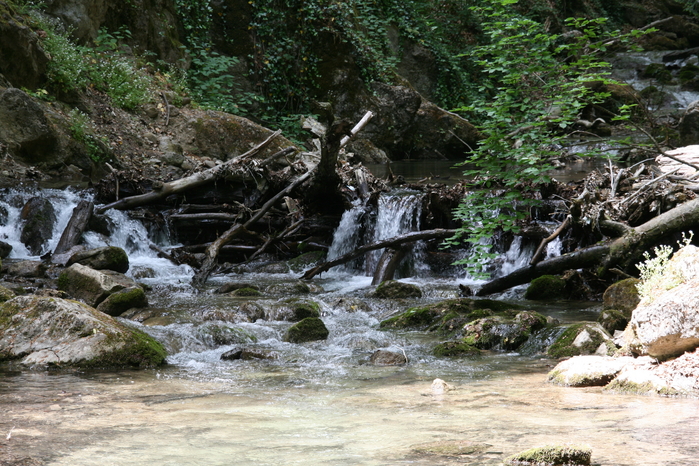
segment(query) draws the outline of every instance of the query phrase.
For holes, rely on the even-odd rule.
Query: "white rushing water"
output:
[[[116,227],[110,236],[88,235],[89,246],[116,245],[128,250],[133,269],[150,276],[150,316],[141,323],[132,323],[161,341],[168,348],[167,366],[145,371],[48,372],[0,371],[0,431],[7,440],[0,442],[0,461],[42,457],[48,466],[137,465],[333,465],[500,465],[507,455],[546,443],[581,443],[592,447],[594,464],[628,466],[690,465],[699,454],[699,402],[603,394],[599,388],[572,389],[546,384],[546,374],[555,362],[537,355],[491,352],[469,358],[438,358],[431,349],[446,337],[422,332],[381,330],[378,322],[411,307],[458,296],[459,277],[437,278],[426,276],[406,279],[422,288],[423,298],[384,300],[372,298],[371,278],[355,271],[333,271],[313,280],[311,293],[296,293],[297,274],[240,272],[214,278],[212,286],[228,282],[251,283],[262,289],[262,297],[245,298],[205,291],[196,293],[181,284],[190,278],[189,271],[161,262],[150,248],[152,239],[141,223],[120,212],[107,212]],[[291,299],[317,302],[330,335],[327,340],[300,344],[285,343],[284,334],[293,323],[269,318],[246,318],[248,311],[271,316]],[[598,312],[587,303],[570,303],[536,309],[565,322],[595,319]],[[384,235],[396,235],[420,226],[414,218],[398,220],[400,212],[415,216],[417,199],[402,199],[378,225],[402,224]],[[367,361],[378,348],[406,354],[410,362],[402,366],[374,366]],[[513,267],[527,262],[532,252],[517,239],[501,260]],[[244,348],[268,352],[270,359],[222,360],[223,353]],[[347,216],[345,228],[353,232],[368,228],[356,226],[366,216],[357,211]],[[445,380],[455,388],[443,394],[430,389],[435,377]],[[471,454],[453,453],[461,446],[475,446]],[[67,211],[79,200],[77,196],[60,208]],[[353,236],[338,229],[337,238]],[[11,201],[13,208],[21,208],[20,201]],[[557,254],[555,243],[548,254]]]

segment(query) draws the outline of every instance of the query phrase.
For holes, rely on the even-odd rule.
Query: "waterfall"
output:
[[[405,190],[380,195],[375,212],[370,212],[368,207],[358,203],[348,210],[344,212],[339,225],[334,234],[333,241],[328,254],[328,259],[334,259],[354,250],[362,244],[368,244],[398,236],[420,229],[420,213],[424,194]],[[414,246],[405,263],[411,264],[411,275],[420,274],[426,268],[422,263],[421,258],[423,254],[424,247],[421,242]],[[372,275],[384,250],[369,252],[363,259],[363,269],[367,275]],[[360,269],[362,260],[358,260],[353,264],[346,266],[345,271]]]
[[[180,281],[186,277],[190,277],[194,272],[187,266],[175,266],[167,260],[158,257],[156,252],[150,247],[154,242],[141,222],[129,217],[125,212],[110,210],[105,214],[110,220],[111,230],[108,236],[92,231],[84,232],[83,243],[88,249],[106,246],[115,246],[123,248],[129,257],[130,267],[128,274],[140,279],[156,279],[160,282],[172,280]],[[39,190],[19,189],[4,190],[0,199],[0,240],[12,245],[12,251],[9,258],[19,260],[38,260],[39,256],[32,256],[20,239],[23,222],[20,217],[22,209],[28,200],[34,197],[42,197],[50,200],[56,214],[56,218],[51,237],[44,247],[43,254],[54,250],[78,203],[82,200],[91,200],[91,196],[85,193],[77,193],[71,190],[43,189]],[[160,247],[167,247],[167,244],[160,244]]]

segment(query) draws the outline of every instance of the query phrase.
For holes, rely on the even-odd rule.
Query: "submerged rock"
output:
[[[422,292],[418,286],[394,280],[387,280],[378,285],[373,294],[374,297],[379,298],[395,299],[406,298],[418,298],[422,297]]]
[[[83,251],[78,252],[71,256],[66,265],[69,266],[76,263],[86,266],[96,270],[110,270],[121,273],[126,273],[129,269],[129,261],[128,256],[123,248],[110,246]]]
[[[481,354],[481,350],[475,346],[461,341],[451,341],[438,344],[433,350],[432,352],[435,356],[440,357],[476,356]]]
[[[464,335],[463,342],[480,349],[491,349],[514,350],[526,342],[533,332],[546,326],[546,317],[533,311],[524,311],[519,313],[512,319],[508,319],[502,316],[494,316],[482,318],[467,324],[464,328]]]
[[[284,338],[284,341],[295,343],[300,343],[327,339],[329,335],[329,331],[321,319],[316,317],[307,317],[289,328]]]
[[[55,298],[47,298],[32,296],[21,296],[6,302],[0,306],[0,360],[19,360],[19,364],[28,365],[74,366],[87,368],[150,367],[164,363],[166,352],[162,345],[141,331],[126,326],[109,316],[79,302]]]
[[[394,366],[407,364],[408,360],[406,356],[403,352],[391,351],[392,350],[379,349],[373,353],[370,359],[370,363],[377,366]]]
[[[424,444],[412,446],[411,449],[416,453],[423,455],[450,457],[460,457],[470,455],[476,455],[485,452],[491,445],[480,443],[476,443],[469,441],[462,440],[460,441],[440,441]]]
[[[592,452],[589,447],[570,445],[554,445],[534,448],[508,457],[505,461],[505,465],[515,465],[522,466],[526,465],[537,466],[554,466],[558,465],[577,466],[586,466],[591,464],[591,458]]]

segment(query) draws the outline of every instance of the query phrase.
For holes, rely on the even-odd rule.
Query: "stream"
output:
[[[558,362],[544,357],[534,349],[527,354],[492,352],[469,358],[437,358],[430,353],[440,337],[422,332],[379,331],[379,321],[413,306],[459,296],[458,285],[475,283],[460,273],[434,274],[422,263],[420,248],[408,260],[412,265],[403,280],[420,286],[423,298],[388,300],[370,297],[374,288],[363,264],[331,271],[312,281],[311,293],[296,293],[299,272],[240,272],[213,276],[206,291],[196,293],[189,285],[193,271],[158,258],[148,246],[152,240],[167,248],[162,235],[154,235],[122,212],[109,212],[116,227],[110,238],[91,233],[85,237],[90,248],[108,244],[125,248],[132,264],[128,274],[149,286],[150,316],[141,323],[128,321],[163,342],[170,355],[165,366],[144,371],[59,371],[0,369],[0,464],[91,465],[465,465],[500,465],[506,456],[537,446],[566,443],[591,446],[595,465],[691,465],[699,455],[699,400],[626,396],[604,393],[601,388],[563,388],[546,383],[546,374]],[[405,193],[379,203],[385,211],[365,216],[361,206],[345,214],[330,253],[337,254],[366,237],[380,237],[386,231],[398,234],[420,227],[411,217],[421,196]],[[331,335],[327,341],[301,344],[285,343],[282,337],[291,322],[243,318],[241,309],[259,308],[270,314],[291,297],[316,301]],[[564,323],[596,319],[601,304],[586,302],[535,303],[523,301],[520,288],[499,297],[527,306]],[[10,220],[0,233],[4,240],[16,245],[16,224],[11,221],[31,192],[15,192],[0,201]],[[52,199],[59,211],[56,232],[59,236],[73,207],[83,195],[49,189],[41,194]],[[380,347],[405,353],[410,362],[403,366],[373,366],[367,360]],[[261,297],[245,298],[212,292],[228,282],[253,283],[264,291]],[[533,252],[516,241],[502,259],[503,270],[525,262]],[[222,360],[220,355],[243,347],[267,352],[269,359]],[[435,378],[444,379],[454,389],[442,391],[431,388]],[[21,247],[15,247],[11,259],[34,259]],[[371,228],[358,227],[363,218],[377,219]]]

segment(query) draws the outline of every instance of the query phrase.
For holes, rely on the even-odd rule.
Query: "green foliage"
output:
[[[673,248],[668,245],[662,245],[653,249],[656,257],[651,257],[647,251],[644,253],[645,261],[637,264],[641,281],[637,285],[640,297],[650,303],[656,295],[671,289],[679,285],[685,280],[684,271],[669,266],[671,256],[673,255]],[[678,252],[690,244],[694,233],[690,231],[688,236],[683,233],[683,240],[678,242],[679,248]]]
[[[133,109],[151,99],[152,78],[142,69],[137,66],[136,60],[120,52],[118,43],[131,34],[128,30],[123,29],[111,34],[101,30],[97,39],[95,49],[77,45],[69,38],[69,31],[63,31],[58,22],[46,20],[43,16],[35,15],[36,24],[46,32],[42,45],[51,57],[47,71],[49,81],[56,91],[61,92],[80,91],[91,85],[104,92],[111,98],[114,105],[128,110]]]
[[[96,136],[89,117],[77,109],[73,109],[69,114],[70,120],[70,129],[72,137],[77,141],[83,144],[87,147],[89,157],[96,162],[104,161],[108,155],[105,150],[107,139]]]
[[[465,163],[465,175],[472,179],[470,192],[455,211],[455,216],[463,222],[460,232],[449,243],[469,242],[472,246],[472,256],[461,261],[473,275],[483,276],[483,266],[492,255],[490,242],[496,231],[518,232],[518,220],[523,219],[527,208],[537,204],[535,192],[538,185],[549,182],[552,162],[559,154],[557,146],[574,132],[573,125],[585,107],[603,102],[610,93],[595,90],[591,83],[614,83],[608,77],[609,64],[600,58],[605,51],[604,19],[585,20],[571,18],[566,21],[568,28],[579,32],[565,37],[547,32],[545,25],[517,14],[512,7],[519,0],[489,0],[474,10],[482,19],[483,31],[490,40],[472,51],[486,76],[473,103],[459,110],[478,122],[485,138]],[[624,106],[616,119],[628,119],[629,106]],[[629,38],[615,33],[614,37]]]

